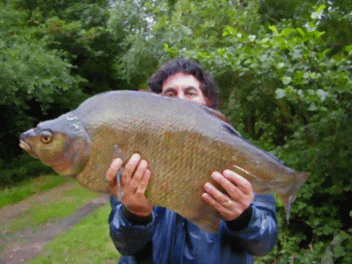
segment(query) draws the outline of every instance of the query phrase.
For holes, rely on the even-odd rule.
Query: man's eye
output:
[[[171,92],[167,92],[163,94],[165,95],[164,96],[170,97],[174,97],[177,95],[175,93]]]
[[[197,96],[198,95],[196,91],[190,91],[186,93],[188,94],[186,95],[191,96]]]

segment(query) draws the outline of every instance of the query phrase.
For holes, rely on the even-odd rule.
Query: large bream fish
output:
[[[54,169],[59,174],[72,176],[86,188],[99,192],[109,192],[105,176],[113,159],[119,157],[127,162],[133,153],[138,152],[148,163],[152,175],[147,190],[148,199],[152,205],[165,207],[175,211],[208,232],[219,232],[220,215],[202,200],[203,187],[206,182],[211,182],[220,189],[210,176],[213,171],[233,170],[248,180],[256,193],[275,193],[281,198],[288,216],[290,209],[290,205],[309,174],[295,171],[285,166],[268,153],[259,149],[242,138],[233,127],[219,118],[214,110],[191,102],[143,92],[125,91],[113,91],[96,95],[83,102],[78,108],[55,119],[39,123],[36,127],[20,135],[20,146],[29,153]]]

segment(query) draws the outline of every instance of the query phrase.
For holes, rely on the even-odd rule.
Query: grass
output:
[[[76,183],[75,188],[71,190],[63,192],[62,196],[58,197],[58,199],[53,201],[49,203],[44,204],[38,203],[31,205],[30,209],[22,214],[20,218],[16,219],[11,223],[10,228],[11,232],[27,228],[30,226],[37,226],[49,222],[54,222],[66,217],[75,212],[85,203],[90,199],[98,197],[99,195],[80,186]]]
[[[51,221],[56,221],[65,217],[66,217],[75,212],[89,199],[95,198],[101,195],[96,193],[95,193],[77,185],[77,188],[69,191],[65,191],[60,203],[55,203],[42,206],[34,206],[32,209],[30,214],[31,218],[30,220],[32,224],[40,224]]]
[[[34,259],[28,263],[103,263],[107,264],[112,263],[118,263],[119,255],[109,236],[109,231],[107,219],[110,209],[110,204],[100,208],[84,219],[67,231],[63,233],[55,239],[44,248],[45,254]],[[100,195],[85,189],[75,182],[75,187],[60,194],[55,200],[44,203],[39,202],[30,205],[29,209],[23,212],[21,215],[3,223],[2,229],[6,230],[8,235],[21,229],[25,229],[42,225],[49,222],[53,222],[68,216],[76,211],[86,202],[91,199]],[[69,178],[55,175],[48,175],[34,178],[30,178],[20,183],[21,185],[9,187],[0,190],[0,207],[18,202],[23,200],[34,194],[40,193],[71,180]],[[1,250],[8,250],[7,246],[1,246]]]
[[[16,203],[25,199],[34,194],[39,193],[52,188],[70,180],[69,178],[55,175],[44,175],[46,176],[41,176],[34,178],[30,178],[26,180],[21,182],[16,186],[7,187],[0,190],[0,208],[4,206]]]
[[[30,261],[26,264],[45,264],[68,263],[74,264],[89,263],[106,264],[117,263],[119,255],[112,242],[108,232],[109,230],[107,220],[110,209],[110,205],[109,204],[102,207],[81,221],[71,229],[61,235],[44,247],[45,254]]]

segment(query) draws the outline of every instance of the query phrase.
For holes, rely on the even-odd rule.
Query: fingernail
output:
[[[215,172],[212,174],[212,178],[215,180],[221,179],[219,178],[221,177],[219,172]]]
[[[231,177],[231,171],[229,170],[224,170],[223,175],[226,177]]]
[[[206,183],[204,186],[204,188],[207,192],[208,191],[212,188],[211,187],[210,183]]]
[[[121,159],[118,158],[113,160],[113,164],[116,166],[122,163]]]
[[[140,159],[140,155],[138,153],[134,153],[132,156],[133,159]]]

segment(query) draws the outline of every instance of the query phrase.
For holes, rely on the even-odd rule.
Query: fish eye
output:
[[[40,139],[42,143],[46,144],[50,143],[53,139],[53,136],[51,132],[49,131],[42,131],[40,135]]]

